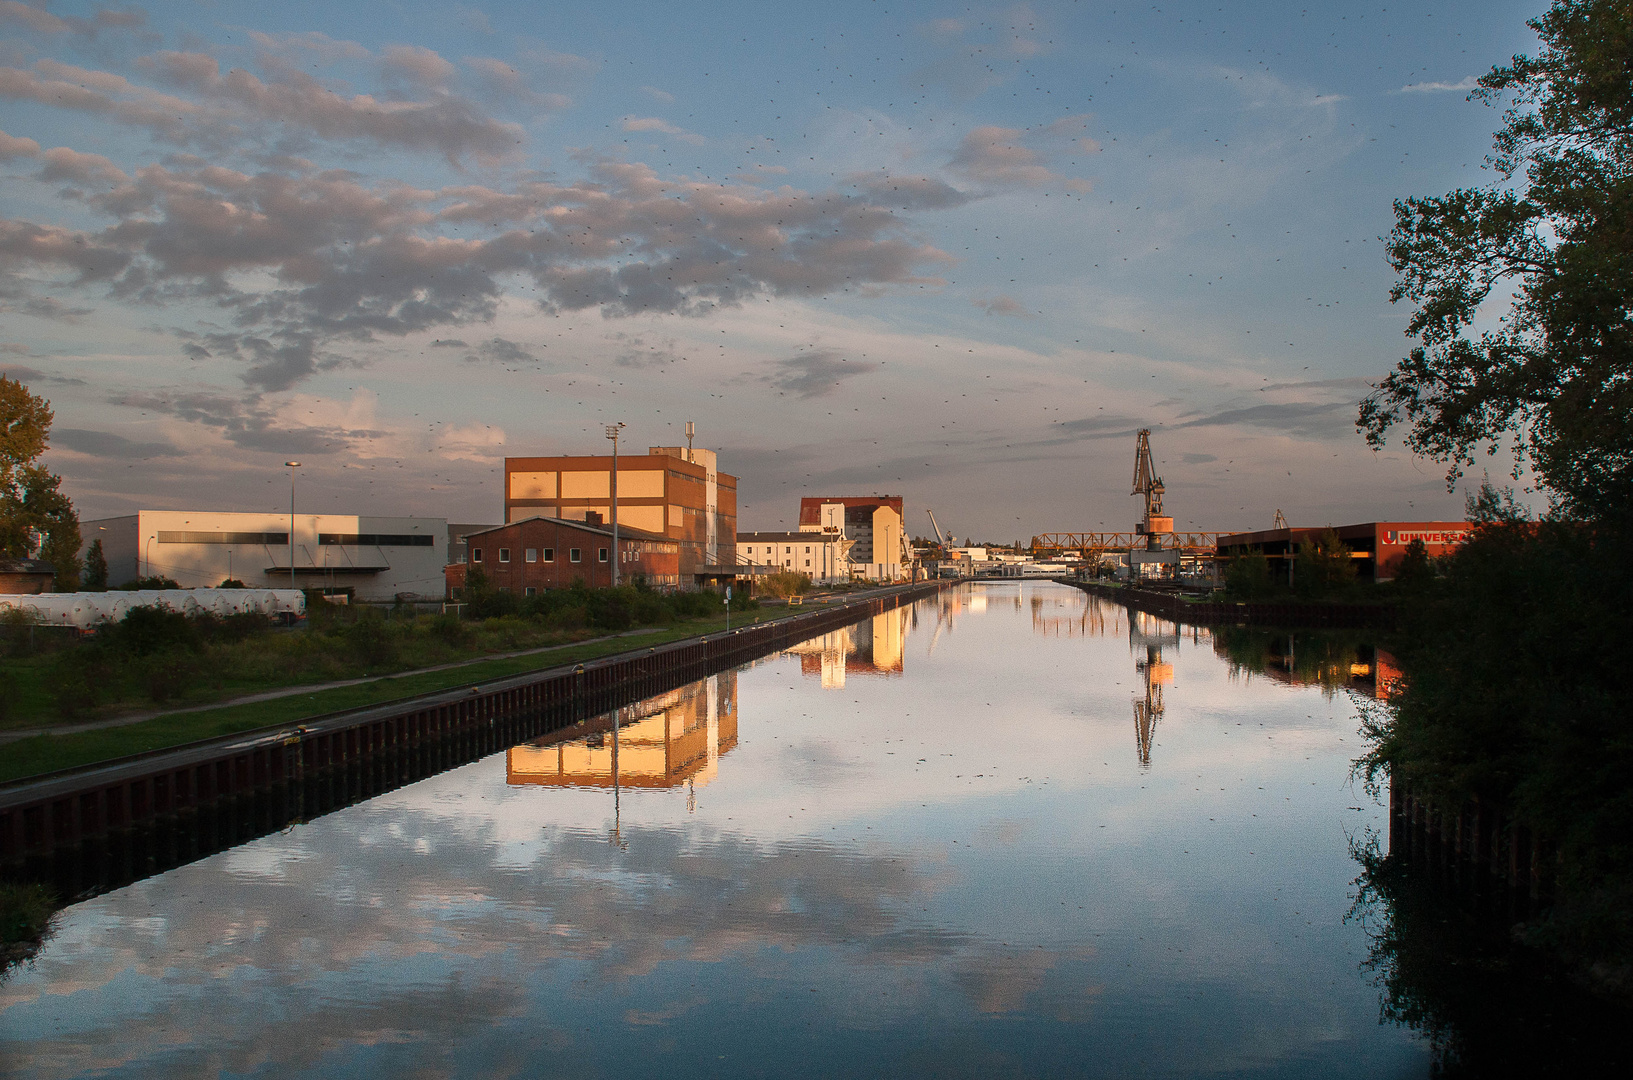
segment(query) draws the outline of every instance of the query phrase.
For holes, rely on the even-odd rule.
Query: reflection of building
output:
[[[600,731],[556,743],[546,739],[511,748],[507,753],[507,784],[571,787],[617,787],[673,788],[689,782],[694,788],[704,786],[715,777],[720,757],[735,747],[737,740],[736,671],[722,673],[623,709],[602,719]]]
[[[848,675],[901,675],[904,670],[904,647],[912,611],[911,607],[901,607],[848,627],[791,646],[787,651],[800,657],[802,675],[820,677],[823,689],[843,688]]]

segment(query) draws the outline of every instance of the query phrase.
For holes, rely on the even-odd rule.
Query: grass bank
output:
[[[407,672],[355,684],[249,703],[159,716],[139,722],[96,730],[30,736],[6,744],[0,754],[0,783],[197,741],[278,725],[289,724],[320,715],[381,704],[532,671],[588,660],[724,630],[727,621],[723,617],[697,620],[635,636],[568,645],[535,654],[478,662],[440,671]],[[734,616],[733,625],[746,625],[799,613],[799,608]]]

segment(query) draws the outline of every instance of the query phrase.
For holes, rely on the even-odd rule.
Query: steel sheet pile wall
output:
[[[1453,895],[1473,913],[1506,924],[1531,917],[1552,900],[1554,853],[1545,841],[1499,808],[1472,801],[1455,808],[1443,807],[1413,792],[1411,784],[1390,780],[1390,852],[1422,871],[1431,882]]]
[[[945,584],[925,583],[846,605],[578,665],[549,669],[372,708],[314,718],[296,726],[202,742],[0,787],[0,869],[6,876],[48,881],[65,897],[82,897],[104,891],[349,805],[693,681],[938,592]]]

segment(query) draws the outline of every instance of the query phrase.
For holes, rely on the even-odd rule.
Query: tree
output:
[[[0,375],[0,555],[12,558],[38,556],[55,565],[57,591],[77,590],[80,571],[80,525],[72,503],[60,490],[61,479],[37,462],[49,444],[49,430],[54,417],[47,400],[32,394],[21,382]]]
[[[1536,58],[1521,55],[1485,74],[1473,96],[1489,104],[1510,99],[1491,159],[1499,181],[1490,187],[1398,201],[1388,257],[1400,277],[1390,297],[1417,305],[1407,333],[1420,342],[1361,405],[1357,424],[1376,447],[1395,424],[1407,425],[1406,446],[1449,464],[1448,484],[1454,484],[1482,445],[1489,454],[1512,438],[1517,479],[1527,461],[1561,513],[1583,519],[1633,513],[1633,291],[1633,42],[1633,9],[1623,0],[1556,0],[1546,13],[1530,22],[1544,44]],[[1499,323],[1476,330],[1475,323],[1495,290],[1512,292],[1513,302]]]
[[[108,589],[108,568],[102,545],[102,540],[98,539],[92,543],[85,559],[83,587],[90,591],[100,591]]]
[[[1343,590],[1356,577],[1351,551],[1342,541],[1335,529],[1328,528],[1313,539],[1305,539],[1299,543],[1295,559],[1294,584],[1296,592],[1311,597],[1324,597]]]

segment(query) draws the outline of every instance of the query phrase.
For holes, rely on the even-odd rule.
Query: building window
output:
[[[609,555],[608,548],[603,547],[598,549],[598,561],[602,563],[608,562]]]
[[[581,562],[581,549],[575,547],[569,549],[569,556],[570,562],[575,563]]]
[[[806,559],[804,564],[807,568],[811,566],[811,559]]]
[[[543,548],[543,554],[542,561],[548,563],[554,562],[554,548]]]
[[[809,555],[812,549],[808,544],[805,548],[805,554]],[[809,563],[806,564],[809,565]]]
[[[537,549],[531,548],[527,548],[525,551],[525,561],[529,563],[535,563],[537,560]]]
[[[785,554],[791,554],[792,550],[791,546],[785,546]]]
[[[471,548],[471,561],[474,563],[481,563],[483,560],[482,548]]]
[[[461,599],[464,591],[462,587],[455,586],[451,588],[451,595],[453,599],[457,600]]]
[[[530,597],[536,595],[536,587],[524,587],[524,595]]]
[[[503,564],[510,562],[510,549],[501,546],[498,550],[498,561]]]

